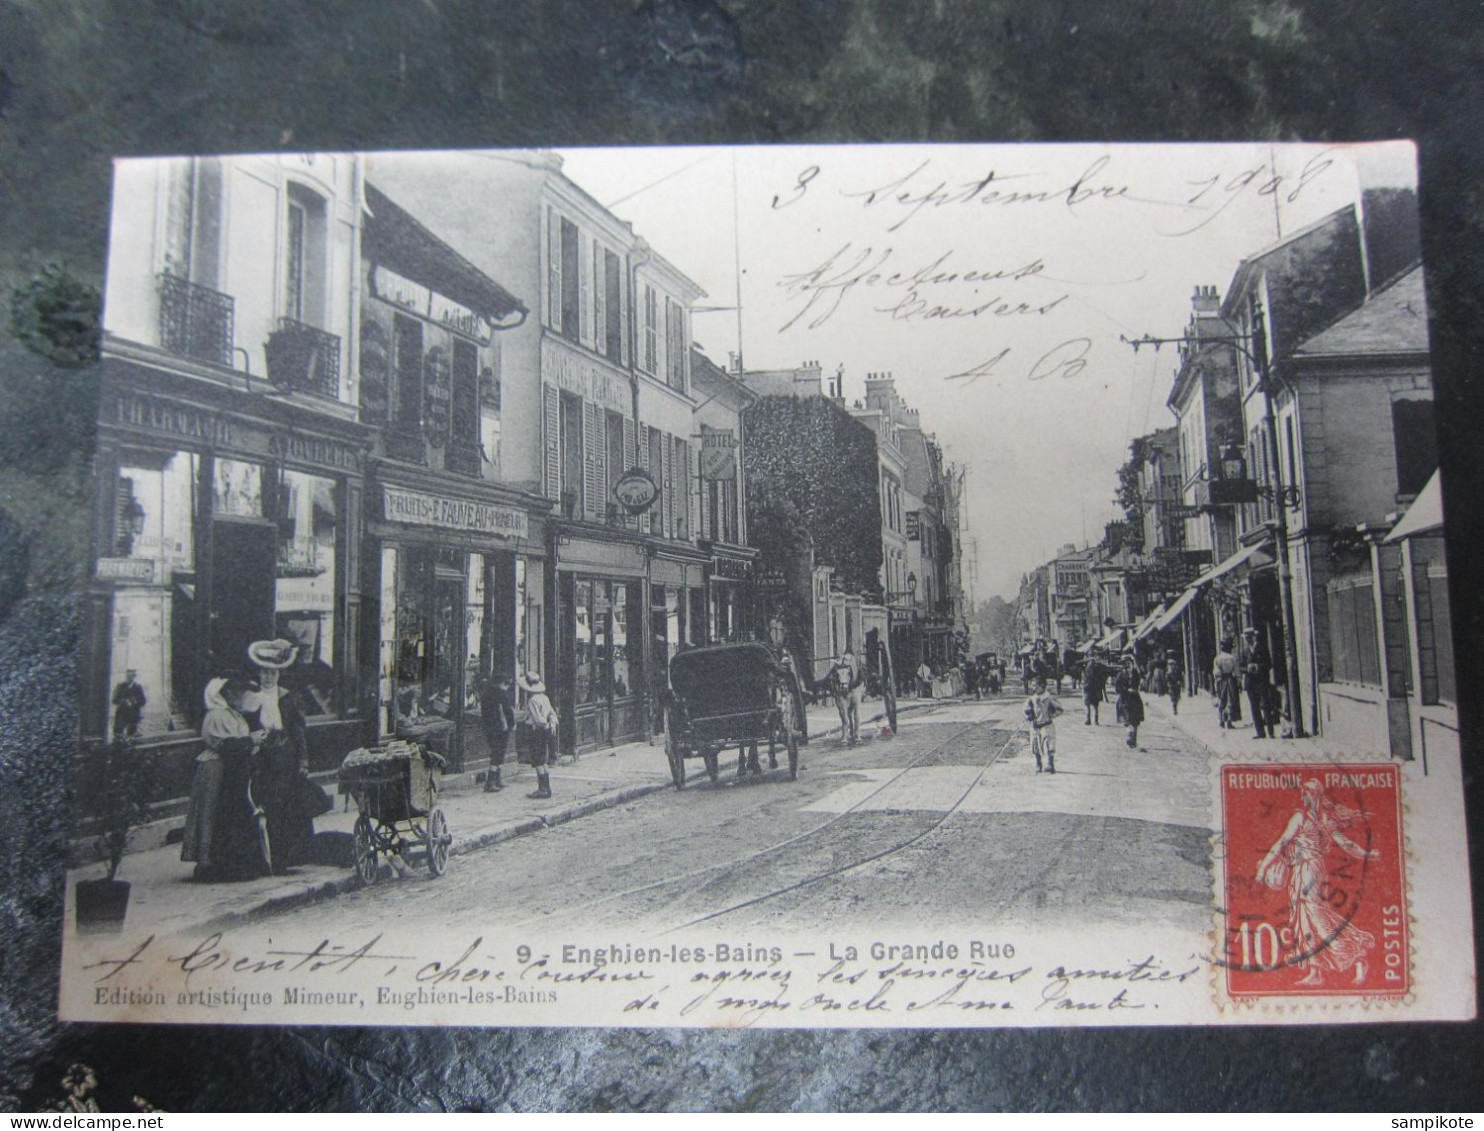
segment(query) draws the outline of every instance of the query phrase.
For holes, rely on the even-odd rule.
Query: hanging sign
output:
[[[703,428],[699,458],[699,472],[701,480],[714,481],[733,481],[736,477],[736,439],[733,431]]]
[[[638,515],[648,510],[658,497],[659,489],[650,475],[642,469],[636,467],[628,470],[615,482],[612,493],[614,497],[630,515]]]

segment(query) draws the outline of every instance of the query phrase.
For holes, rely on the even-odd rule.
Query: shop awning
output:
[[[1264,543],[1258,543],[1238,551],[1220,563],[1208,572],[1202,574],[1194,580],[1196,585],[1203,585],[1244,566],[1252,568],[1268,565],[1275,560]]]
[[[1180,594],[1159,617],[1154,626],[1153,631],[1162,631],[1176,622],[1204,586],[1200,582],[1189,587]]]
[[[1387,544],[1428,533],[1441,531],[1444,521],[1439,473],[1435,471],[1423,489],[1394,528],[1384,540]]]
[[[1157,621],[1164,611],[1164,606],[1162,602],[1142,621],[1135,631],[1132,638],[1133,642],[1139,642],[1158,629]]]
[[[498,326],[514,319],[516,324],[524,320],[528,310],[524,304],[368,182],[366,186],[366,203],[370,214],[365,224],[365,246],[368,257],[397,273],[424,285],[463,305]]]

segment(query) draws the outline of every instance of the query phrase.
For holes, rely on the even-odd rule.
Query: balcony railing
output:
[[[231,367],[233,360],[234,322],[234,297],[163,272],[158,279],[159,306],[159,334],[161,348],[177,355]]]
[[[308,392],[333,399],[338,398],[341,342],[339,337],[302,322],[286,317],[279,319],[279,328],[271,334],[265,347],[269,382],[286,391]]]

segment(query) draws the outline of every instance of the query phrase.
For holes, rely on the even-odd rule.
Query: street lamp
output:
[[[915,573],[909,572],[907,579],[907,587],[910,601],[915,605],[915,597],[918,586],[918,582]]]

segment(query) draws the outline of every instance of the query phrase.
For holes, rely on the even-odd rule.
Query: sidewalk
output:
[[[483,774],[483,759],[475,759],[472,771],[443,777],[438,800],[454,838],[450,855],[457,856],[629,802],[673,786],[661,738],[652,745],[642,741],[583,754],[574,762],[565,759],[550,771],[554,798],[534,801],[526,796],[537,784],[532,767],[506,761],[501,792],[486,794],[476,777]],[[192,866],[181,861],[179,843],[132,852],[126,856],[118,876],[132,884],[128,920],[162,934],[219,930],[288,908],[334,897],[356,885],[354,871],[346,864],[315,864],[296,867],[291,874],[242,882],[197,884],[191,881]],[[839,716],[832,705],[821,705],[807,710],[811,743],[801,751],[801,764],[816,763],[833,749],[840,732]],[[316,842],[348,854],[357,811],[353,802],[337,795],[335,809],[315,820]],[[75,882],[102,876],[102,865],[91,864],[69,870],[67,905],[70,918]],[[867,703],[861,729],[881,725],[880,700]],[[707,778],[701,759],[687,760],[688,783]],[[916,700],[899,704],[899,713],[908,713],[943,701]],[[736,754],[722,756],[722,782],[735,774]],[[424,869],[414,862],[413,875]],[[380,883],[398,882],[384,876]]]
[[[1143,693],[1147,713],[1152,718],[1167,719],[1193,740],[1200,743],[1215,756],[1228,761],[1286,763],[1306,763],[1374,761],[1386,762],[1391,760],[1387,752],[1360,749],[1325,737],[1256,739],[1252,720],[1245,714],[1247,705],[1243,698],[1244,718],[1232,729],[1221,729],[1214,698],[1204,692],[1181,700],[1178,715],[1172,715],[1169,698]]]

